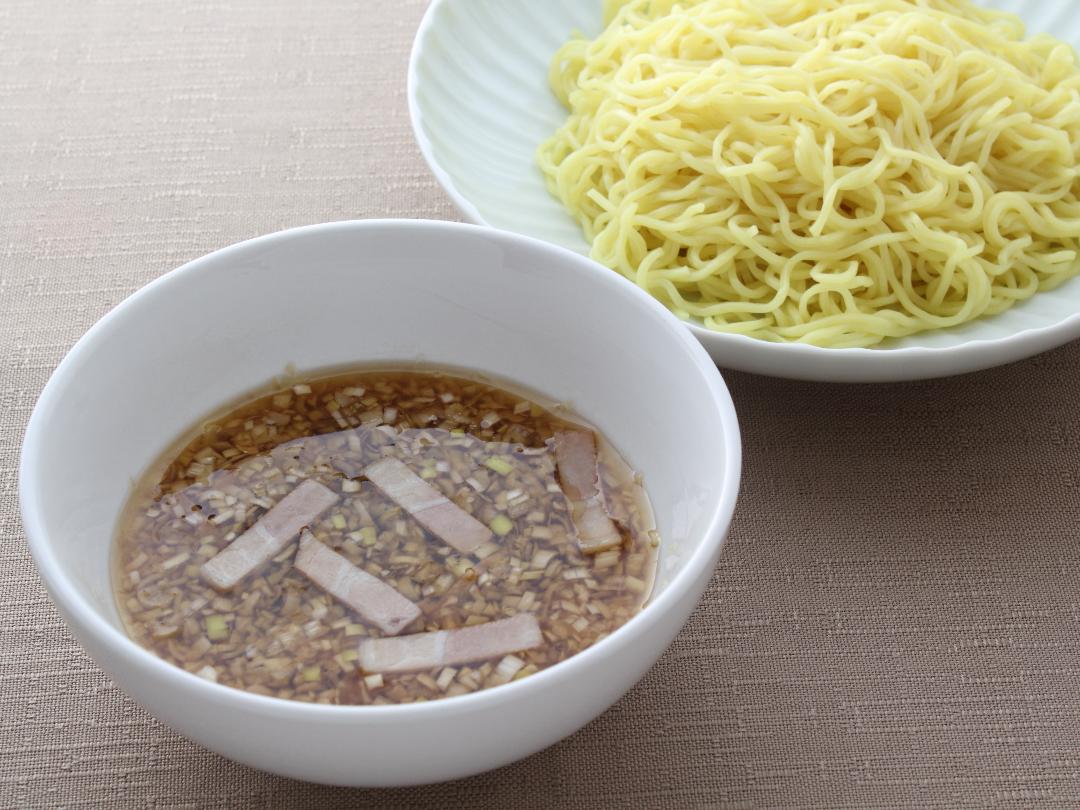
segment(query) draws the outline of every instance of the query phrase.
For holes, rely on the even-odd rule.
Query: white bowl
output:
[[[433,0],[420,25],[409,65],[408,98],[414,132],[422,153],[439,181],[468,220],[544,239],[587,255],[589,249],[577,224],[547,190],[534,158],[537,146],[565,120],[567,113],[550,92],[546,76],[551,57],[575,29],[592,36],[602,29],[601,0]],[[1080,280],[1078,276],[1054,291],[1038,295],[997,316],[955,328],[911,336],[871,349],[829,349],[799,344],[772,343],[744,336],[717,333],[691,323],[690,328],[719,365],[753,372],[808,380],[854,382],[881,382],[936,377],[982,369],[1030,356],[1080,336]],[[1080,18],[1072,4],[1058,0],[985,0],[980,4],[1019,13],[1034,31],[1048,31],[1080,48]]]
[[[710,578],[731,518],[739,479],[740,449],[736,417],[726,388],[710,358],[670,314],[634,286],[570,251],[520,236],[461,224],[414,221],[365,221],[312,226],[254,239],[195,260],[135,293],[94,326],[59,365],[37,403],[25,436],[20,469],[21,515],[40,575],[69,626],[98,664],[141,705],[179,732],[223,755],[290,777],[353,786],[399,785],[449,779],[493,768],[539,750],[584,725],[635,683],[678,633]],[[469,368],[563,400],[602,429],[645,478],[664,540],[655,595],[647,607],[618,631],[575,657],[521,681],[480,692],[423,704],[367,707],[326,706],[269,698],[211,683],[175,667],[129,640],[121,627],[110,586],[109,557],[117,519],[134,479],[180,434],[221,405],[285,372],[287,364],[306,370],[368,362],[416,361]]]

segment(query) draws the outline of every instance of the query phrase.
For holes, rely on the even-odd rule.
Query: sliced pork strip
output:
[[[607,509],[603,495],[600,490],[597,455],[594,435],[587,431],[566,431],[555,433],[554,440],[556,463],[561,486],[572,503],[572,514],[580,549],[585,553],[595,553],[622,543],[622,538]]]
[[[604,464],[606,475],[601,474],[598,463],[598,486],[605,510],[609,516],[625,534],[632,530],[631,512],[622,496],[624,492],[631,490],[638,485],[635,482],[635,473],[618,453],[613,453],[605,457]]]
[[[364,475],[389,497],[404,509],[414,515],[420,512],[449,501],[443,494],[426,483],[408,468],[403,462],[393,458],[386,458],[366,467]]]
[[[560,483],[567,496],[573,501],[584,501],[595,495],[598,491],[597,456],[594,435],[588,431],[560,431],[553,436],[556,462]]]
[[[458,664],[498,657],[511,653],[539,647],[543,640],[538,622],[532,614],[522,613],[509,618],[449,631],[446,646],[447,663]]]
[[[318,586],[388,635],[396,635],[420,616],[420,611],[416,605],[385,582],[356,567],[346,558],[327,547],[306,530],[301,531],[299,547],[294,565]]]
[[[366,672],[407,672],[462,664],[499,657],[509,654],[538,647],[543,641],[538,621],[531,614],[523,613],[509,618],[469,627],[388,638],[361,640],[359,647],[358,665]]]
[[[493,538],[492,531],[454,503],[448,500],[417,514],[417,519],[423,526],[455,548],[465,553],[473,552]]]
[[[606,511],[602,499],[597,495],[587,501],[575,503],[573,507],[573,520],[578,536],[579,548],[585,553],[592,554],[619,545],[622,541],[622,537]]]
[[[445,661],[446,641],[450,631],[436,631],[395,637],[362,640],[359,645],[358,664],[362,671],[369,673],[398,672],[406,672],[430,669],[441,666]]]
[[[492,531],[478,521],[416,475],[400,460],[387,458],[366,467],[364,475],[385,495],[408,512],[429,531],[441,540],[462,553],[471,553],[494,537]]]
[[[216,589],[225,591],[234,587],[238,582],[275,556],[294,540],[302,529],[314,521],[338,500],[338,495],[315,480],[306,480],[300,484],[229,545],[204,564],[201,569],[202,576]]]

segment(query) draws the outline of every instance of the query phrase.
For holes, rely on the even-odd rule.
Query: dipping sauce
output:
[[[579,652],[618,628],[640,609],[651,593],[659,542],[642,483],[600,433],[562,410],[483,382],[436,370],[372,370],[308,380],[250,400],[210,420],[165,456],[137,487],[120,523],[114,558],[114,585],[121,614],[131,638],[165,659],[207,679],[264,695],[333,704],[390,704],[459,695],[527,676]]]

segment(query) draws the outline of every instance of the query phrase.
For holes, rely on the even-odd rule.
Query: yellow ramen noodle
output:
[[[537,154],[550,189],[579,221],[592,245],[591,256],[636,282],[679,315],[717,331],[834,347],[871,346],[889,338],[961,324],[1053,287],[1077,272],[1080,234],[1080,74],[1074,49],[1046,35],[1025,39],[1022,21],[1011,15],[983,10],[964,0],[683,0],[635,0],[605,4],[606,29],[594,40],[573,38],[555,55],[549,80],[571,114]]]

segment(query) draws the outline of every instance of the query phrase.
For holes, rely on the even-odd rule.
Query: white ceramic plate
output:
[[[434,174],[469,220],[547,240],[588,255],[588,247],[576,223],[548,193],[533,158],[537,146],[561,124],[567,114],[548,89],[547,70],[551,56],[575,29],[594,36],[601,28],[601,0],[434,0],[420,25],[411,56],[408,85],[409,108],[417,141]],[[778,344],[689,326],[719,365],[764,374],[821,381],[874,382],[928,378],[978,370],[1030,356],[1080,336],[1080,276],[1051,293],[1040,294],[1002,314],[952,329],[911,336],[873,349],[828,349],[798,344]],[[1022,14],[1032,31],[1050,31],[1080,48],[1080,17],[1066,0],[981,0],[981,4]]]

